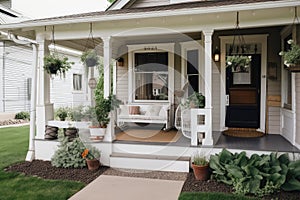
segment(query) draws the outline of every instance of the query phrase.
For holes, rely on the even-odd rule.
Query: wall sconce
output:
[[[124,67],[124,59],[121,57],[120,56],[117,60],[117,65],[120,67]]]
[[[214,58],[213,56],[215,62],[219,62],[220,60],[220,50],[218,48],[217,46],[213,54]]]

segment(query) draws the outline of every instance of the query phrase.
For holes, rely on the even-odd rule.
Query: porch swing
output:
[[[184,98],[183,98],[187,92],[187,91],[189,83],[188,80],[184,85],[181,90],[175,91],[175,96],[177,96],[179,103],[178,107],[176,108],[175,115],[175,127],[178,131],[179,129],[185,137],[191,139],[191,109],[188,107],[184,106]]]

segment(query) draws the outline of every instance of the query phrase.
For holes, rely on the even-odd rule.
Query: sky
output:
[[[100,11],[104,10],[108,7],[109,3],[105,0],[12,0],[12,9],[19,12],[28,17],[33,18],[43,18],[73,14]]]

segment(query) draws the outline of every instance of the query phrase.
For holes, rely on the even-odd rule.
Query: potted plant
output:
[[[70,110],[68,107],[61,107],[57,109],[55,113],[56,115],[60,120],[61,121],[66,121],[64,120],[68,117]]]
[[[293,40],[288,40],[287,43],[292,46],[291,47],[288,51],[282,51],[278,54],[281,55],[283,57],[284,61],[284,65],[287,66],[287,69],[293,72],[300,72],[300,46],[296,44]]]
[[[226,62],[227,66],[233,67],[232,68],[232,72],[249,72],[249,68],[251,61],[251,56],[235,55],[231,56],[227,56],[226,58]]]
[[[68,61],[68,57],[62,56],[64,57],[61,57],[56,54],[51,54],[49,55],[44,57],[44,68],[48,74],[53,75],[57,75],[59,74],[64,76],[65,78],[65,73],[69,70],[74,63],[75,62],[72,62]]]
[[[193,170],[196,180],[199,180],[204,181],[209,179],[210,175],[209,167],[209,163],[205,156],[201,156],[200,154],[195,154],[192,159],[192,166]]]
[[[90,50],[83,52],[81,56],[81,62],[87,67],[93,67],[99,65],[99,56],[97,55],[95,50]]]
[[[114,110],[117,106],[118,107],[121,102],[121,101],[117,99],[114,95],[110,95],[108,98],[104,98],[101,96],[96,97],[96,104],[92,113],[91,111],[92,118],[92,122],[93,126],[90,127],[90,130],[91,136],[104,136],[106,132],[107,125],[110,121],[109,115],[110,111]]]
[[[100,166],[100,151],[94,147],[88,147],[90,148],[86,148],[82,153],[82,158],[84,158],[85,159],[89,170],[97,170]]]
[[[204,108],[205,106],[205,98],[201,93],[195,92],[193,94],[188,97],[186,103],[185,101],[184,107],[189,108]]]

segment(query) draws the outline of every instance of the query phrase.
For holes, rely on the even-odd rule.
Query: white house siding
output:
[[[2,50],[0,58],[0,64],[2,73],[1,80],[1,104],[0,112],[10,112],[29,111],[30,107],[30,101],[29,97],[30,93],[30,89],[28,87],[27,79],[31,78],[31,74],[32,52],[31,48],[17,45],[11,42],[5,41],[7,42],[1,42]]]
[[[220,77],[221,77],[219,70],[218,71],[217,66],[213,66],[212,83],[212,108],[213,106],[212,113],[212,130],[215,131],[220,131],[220,102],[221,84],[222,84],[221,81]]]
[[[125,63],[123,67],[121,67],[117,66],[117,76],[116,83],[117,85],[116,90],[116,94],[117,98],[121,100],[122,102],[126,103],[127,100],[128,102],[128,92],[131,92],[129,91],[128,90],[128,60],[127,55],[128,57],[127,53],[123,58],[124,58],[124,63]]]
[[[268,133],[273,134],[280,134],[280,106],[268,106],[268,118],[267,127]],[[268,96],[280,96],[281,94],[281,84],[280,80],[268,80]]]
[[[133,3],[134,4],[129,4],[129,5],[125,7],[128,8],[132,8],[147,7],[155,6],[166,5],[170,4],[170,0],[138,0]]]
[[[296,136],[295,140],[298,145],[300,146],[300,125],[299,121],[300,117],[300,73],[296,73],[295,76],[295,81],[296,103],[295,101],[296,105],[296,121],[295,119],[296,123]]]
[[[85,68],[79,60],[80,56],[76,55],[72,55],[68,54],[70,55],[66,55],[69,59],[69,61],[71,61],[75,63],[70,70],[66,73],[66,77],[64,78],[65,77],[56,76],[51,79],[50,92],[50,101],[54,104],[54,108],[63,107],[75,107],[81,105],[90,105],[89,94],[88,95],[89,90],[87,85],[88,83],[85,73]],[[82,91],[74,91],[73,88],[73,74],[78,74],[82,75]]]

